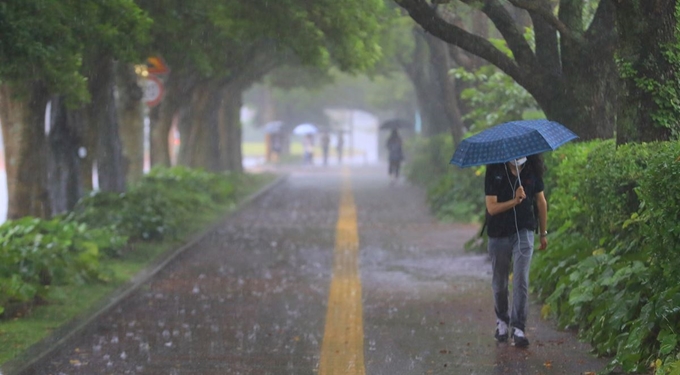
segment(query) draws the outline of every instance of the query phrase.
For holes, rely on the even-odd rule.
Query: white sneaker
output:
[[[497,326],[495,334],[496,341],[503,342],[507,341],[508,337],[508,324],[503,321],[499,319],[497,319]]]
[[[526,347],[529,345],[529,341],[526,337],[523,331],[515,328],[513,331],[513,341],[515,346],[518,347]]]

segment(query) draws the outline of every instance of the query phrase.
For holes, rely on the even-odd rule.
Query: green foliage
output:
[[[472,110],[462,118],[472,124],[471,131],[478,132],[494,125],[505,122],[524,118],[525,111],[540,111],[538,105],[530,94],[507,75],[500,72],[492,66],[488,65],[482,67],[475,72],[469,72],[463,68],[456,69],[451,72],[456,78],[472,86],[461,91],[461,97]]]
[[[652,121],[643,121],[644,125],[667,129],[671,139],[677,139],[680,135],[680,77],[677,73],[680,67],[680,4],[675,4],[673,27],[672,31],[657,27],[653,22],[640,22],[640,14],[650,14],[650,9],[642,6],[640,2],[631,2],[619,12],[620,36],[617,63],[620,75],[628,92],[624,98],[630,104],[621,108],[618,121],[625,137],[632,142],[642,139],[639,133],[644,131],[639,128],[640,116],[649,117]]]
[[[94,50],[98,50],[121,61],[128,62],[140,62],[146,57],[142,52],[150,41],[149,30],[152,24],[151,18],[138,6],[134,0],[75,0],[71,5],[73,14],[72,27],[71,31],[83,44],[82,48],[87,55]]]
[[[50,285],[60,285],[98,280],[106,280],[107,274],[100,264],[100,251],[121,246],[126,240],[105,229],[90,229],[86,225],[57,218],[48,221],[29,217],[7,222],[0,227],[0,301],[2,310],[10,304],[30,302],[36,297],[46,298]]]
[[[69,217],[75,221],[85,223],[94,228],[112,227],[116,232],[137,240],[159,239],[175,233],[182,220],[188,213],[202,210],[215,204],[225,204],[234,198],[234,186],[228,175],[218,175],[182,167],[176,167],[171,169],[159,168],[153,169],[139,184],[130,187],[126,193],[95,192],[81,200]]]
[[[150,21],[132,0],[70,0],[66,1],[43,0],[0,2],[0,81],[12,84],[21,89],[27,81],[42,81],[52,94],[65,94],[72,103],[88,100],[87,83],[81,72],[83,61],[90,49],[95,47],[106,49],[115,57],[127,61],[135,59],[140,46],[144,44]]]
[[[52,84],[55,90],[71,91],[82,97],[87,96],[85,78],[78,74],[81,63],[81,59],[77,52],[79,47],[75,35],[71,32],[67,18],[58,2],[46,0],[0,2],[0,73],[0,80],[9,83],[20,83],[27,79],[36,80],[42,79]]]
[[[610,368],[620,367],[625,371],[645,371],[651,363],[663,374],[672,372],[679,351],[677,333],[680,328],[680,285],[677,270],[680,265],[674,250],[680,248],[679,221],[680,203],[677,179],[680,174],[680,146],[675,142],[627,145],[616,148],[611,140],[567,145],[548,155],[546,162],[549,168],[545,181],[548,192],[550,226],[555,228],[548,251],[536,253],[532,265],[532,288],[546,304],[544,312],[553,314],[561,326],[578,327],[583,339],[591,343],[598,354],[613,356]]]
[[[209,0],[170,3],[157,0],[139,0],[140,6],[147,11],[154,20],[154,25],[151,31],[153,49],[164,57],[177,73],[199,75],[208,78],[219,78],[228,77],[249,65],[257,54],[266,54],[268,61],[276,61],[276,66],[291,63],[327,68],[334,65],[345,71],[363,71],[375,65],[382,55],[378,41],[382,25],[380,19],[389,15],[382,0],[339,2],[328,0],[310,2],[302,0],[291,0],[264,2],[234,1],[228,2],[217,2]]]
[[[483,221],[484,214],[486,210],[483,191],[484,175],[484,167],[477,169],[460,169],[452,166],[450,172],[444,176],[434,181],[428,188],[427,197],[431,210],[435,213],[438,218],[446,220],[453,220],[465,222],[478,222]]]

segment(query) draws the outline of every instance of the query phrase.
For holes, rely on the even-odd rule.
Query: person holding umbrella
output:
[[[380,130],[390,130],[391,132],[387,142],[388,156],[389,167],[388,168],[388,175],[393,177],[393,181],[397,181],[399,177],[400,166],[404,158],[402,147],[402,141],[400,135],[399,137],[398,129],[408,129],[414,127],[409,121],[397,118],[383,122],[379,127]]]
[[[519,120],[494,126],[462,141],[457,148],[450,162],[461,167],[486,165],[485,187],[486,221],[488,228],[488,250],[492,266],[492,286],[496,319],[495,339],[505,343],[511,334],[515,347],[525,347],[530,344],[526,334],[528,307],[529,270],[534,248],[534,231],[538,229],[541,250],[547,249],[547,202],[544,192],[543,175],[545,168],[540,154],[557,148],[579,137],[557,122],[546,120]],[[513,286],[512,307],[509,314],[508,291],[510,270],[513,274]]]
[[[390,136],[387,141],[388,157],[389,162],[388,173],[389,176],[393,176],[395,182],[399,177],[400,165],[403,160],[402,141],[396,129],[393,129]]]
[[[495,338],[500,342],[507,341],[509,333],[509,325],[513,328],[512,336],[516,347],[528,347],[529,341],[525,335],[526,330],[529,272],[534,243],[534,230],[540,228],[540,251],[547,248],[547,203],[544,193],[543,173],[545,168],[540,155],[530,155],[506,163],[486,165],[485,188],[487,216],[488,250],[492,265],[492,285],[497,323]],[[511,264],[513,277],[513,293],[511,314],[508,316],[508,287]],[[534,216],[535,209],[538,217]]]

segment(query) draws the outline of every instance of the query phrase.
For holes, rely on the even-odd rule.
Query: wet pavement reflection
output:
[[[26,374],[318,374],[323,339],[342,183],[341,168],[312,168],[293,170],[287,181],[225,222],[178,258],[126,300],[30,370]],[[494,321],[487,256],[465,253],[463,243],[477,233],[477,226],[437,223],[427,210],[422,191],[403,182],[391,185],[382,168],[353,168],[351,175],[359,238],[359,267],[362,287],[365,374],[580,374],[601,370],[606,363],[588,354],[588,347],[578,342],[572,333],[556,331],[550,323],[539,319],[537,307],[533,305],[527,332],[532,344],[526,351],[493,341]]]

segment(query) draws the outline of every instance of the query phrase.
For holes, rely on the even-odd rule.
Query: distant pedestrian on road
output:
[[[276,163],[279,161],[281,152],[282,150],[281,134],[279,133],[275,133],[271,135],[272,160],[272,161]]]
[[[303,140],[304,158],[304,163],[307,164],[313,164],[313,152],[314,142],[312,134],[306,134]]]
[[[390,136],[387,141],[388,157],[389,164],[388,173],[389,176],[392,176],[395,181],[398,180],[399,176],[400,166],[403,159],[402,141],[396,129],[393,129]]]
[[[516,347],[525,347],[530,344],[526,336],[526,324],[528,308],[529,271],[534,245],[534,233],[538,225],[540,236],[540,250],[547,248],[547,203],[544,193],[543,173],[545,169],[541,155],[531,155],[507,163],[487,165],[485,181],[485,188],[487,216],[488,250],[492,265],[492,283],[497,321],[495,337],[499,342],[507,341],[511,327],[513,341]],[[508,316],[508,294],[509,275],[512,270],[513,277],[513,291],[511,312]]]
[[[323,163],[325,167],[328,163],[328,159],[330,142],[330,138],[328,133],[324,132],[322,135],[321,139],[321,143],[323,155]]]
[[[343,135],[342,131],[339,131],[337,137],[337,141],[336,145],[338,160],[339,164],[342,164],[343,153],[344,143]]]

